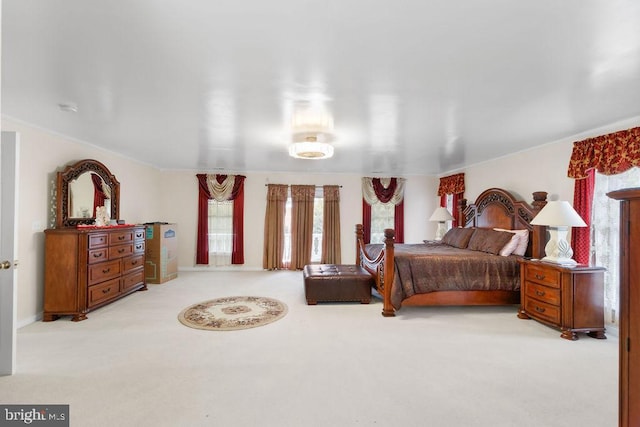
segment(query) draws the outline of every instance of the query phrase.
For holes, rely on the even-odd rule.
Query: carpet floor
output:
[[[617,425],[618,338],[609,332],[607,340],[595,340],[582,334],[575,343],[560,338],[560,332],[533,321],[517,319],[517,307],[404,307],[394,319],[380,316],[382,303],[374,298],[371,304],[345,303],[305,305],[302,272],[181,272],[179,278],[132,295],[89,314],[86,321],[75,323],[66,317],[49,323],[35,322],[17,331],[17,374],[0,378],[0,403],[40,404],[69,403],[71,426],[425,426],[612,427]],[[276,298],[289,306],[286,317],[263,327],[221,333],[187,328],[176,319],[180,310],[199,301],[233,295],[258,295]]]

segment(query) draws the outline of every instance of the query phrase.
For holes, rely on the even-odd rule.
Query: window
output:
[[[312,263],[320,263],[321,260],[323,220],[324,212],[324,200],[322,187],[316,187],[314,201],[313,226],[313,234],[311,260]],[[283,264],[288,265],[291,260],[291,218],[292,202],[289,188],[289,193],[285,207],[285,232],[283,258]]]
[[[232,242],[233,228],[233,200],[219,202],[212,199],[208,201],[208,218],[209,222],[208,226],[209,250],[209,265],[221,266],[224,265],[231,265]]]
[[[392,203],[376,203],[371,206],[371,234],[370,243],[383,243],[384,239],[384,230],[388,228],[394,229],[395,211],[395,205]]]
[[[596,172],[592,213],[591,234],[591,263],[607,268],[604,276],[605,294],[605,319],[611,323],[615,323],[619,309],[619,250],[620,246],[619,237],[620,233],[619,226],[619,208],[620,202],[605,196],[608,192],[620,189],[640,186],[640,168],[635,167],[623,173],[606,176]]]

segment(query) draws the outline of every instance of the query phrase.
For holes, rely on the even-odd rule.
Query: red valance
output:
[[[568,170],[568,177],[578,179],[587,178],[589,169],[594,169],[605,175],[612,175],[624,172],[635,166],[640,166],[640,126],[630,129],[588,139],[574,143]]]
[[[464,173],[457,174],[440,178],[440,183],[437,195],[440,196],[448,194],[457,194],[464,193],[465,189],[464,178]]]

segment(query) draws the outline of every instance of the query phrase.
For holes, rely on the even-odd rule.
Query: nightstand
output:
[[[605,339],[604,316],[604,268],[581,265],[571,267],[539,261],[527,260],[520,260],[521,273],[521,304],[518,317],[522,319],[528,319],[532,318],[551,327],[559,328],[562,332],[561,337],[570,340],[578,340],[577,332],[587,332],[590,337],[601,339]]]

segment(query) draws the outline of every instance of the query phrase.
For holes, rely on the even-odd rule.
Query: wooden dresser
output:
[[[87,318],[86,313],[116,300],[137,290],[147,290],[144,276],[145,254],[145,226],[116,226],[114,227],[70,227],[45,230],[45,265],[44,308],[43,321],[52,321],[63,315],[73,315],[72,321],[80,321]]]
[[[604,331],[604,268],[580,265],[573,267],[566,267],[556,264],[538,261],[521,260],[521,306],[517,317],[523,319],[532,318],[553,327],[559,328],[562,332],[560,337],[571,340],[578,340],[577,332],[587,332],[592,337],[602,339],[606,338]]]
[[[619,426],[630,427],[640,426],[640,294],[640,188],[632,188],[611,192],[606,195],[621,202],[620,207],[620,283],[619,354]]]

